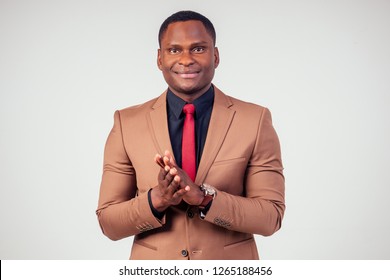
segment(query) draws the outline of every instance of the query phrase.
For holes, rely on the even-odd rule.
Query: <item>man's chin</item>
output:
[[[200,90],[197,88],[192,87],[188,87],[186,88],[181,88],[180,90],[183,94],[192,95],[198,92]]]
[[[180,86],[175,88],[175,91],[181,93],[181,94],[192,95],[198,92],[201,88],[199,86],[195,85],[180,85]]]
[[[200,84],[193,81],[192,82],[188,81],[187,84],[184,80],[184,82],[177,83],[169,85],[169,87],[174,93],[182,95],[192,96],[202,94],[207,91],[208,87],[207,86],[209,85],[205,84]]]

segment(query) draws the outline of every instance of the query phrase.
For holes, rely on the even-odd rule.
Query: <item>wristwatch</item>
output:
[[[212,201],[215,198],[216,194],[216,189],[210,185],[205,183],[204,183],[200,186],[201,192],[202,190],[204,194],[204,198],[203,200],[199,206],[201,209],[207,206],[211,200]]]

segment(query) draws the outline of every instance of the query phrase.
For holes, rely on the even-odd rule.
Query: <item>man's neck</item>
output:
[[[211,85],[210,83],[208,86],[203,88],[204,89],[197,91],[199,92],[184,94],[185,93],[180,93],[170,88],[170,91],[178,97],[188,103],[193,103],[193,101],[197,99],[203,95],[210,89]]]

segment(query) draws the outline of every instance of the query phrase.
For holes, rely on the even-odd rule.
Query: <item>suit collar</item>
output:
[[[215,94],[215,98],[214,102],[219,105],[227,108],[231,107],[233,104],[233,103],[230,97],[226,95],[214,85]]]
[[[170,141],[168,126],[166,104],[166,99],[167,91],[165,91],[157,98],[156,102],[152,105],[152,109],[147,116],[148,125],[150,130],[155,147],[159,154],[163,155],[165,150],[168,150],[172,152],[172,149]]]
[[[213,84],[215,95],[215,96],[214,100],[215,104],[219,104],[221,106],[228,108],[232,106],[234,104],[233,103],[229,97],[229,96],[226,95]],[[158,97],[157,97],[156,101],[152,106],[153,109],[157,109],[161,107],[161,106],[165,108],[166,108],[166,97],[168,90],[166,90]]]

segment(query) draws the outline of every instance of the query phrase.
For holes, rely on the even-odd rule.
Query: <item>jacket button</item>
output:
[[[194,213],[192,211],[188,211],[187,214],[187,215],[189,218],[193,218],[194,217]]]
[[[187,257],[188,255],[188,251],[187,250],[183,250],[182,249],[181,254],[183,257]]]

